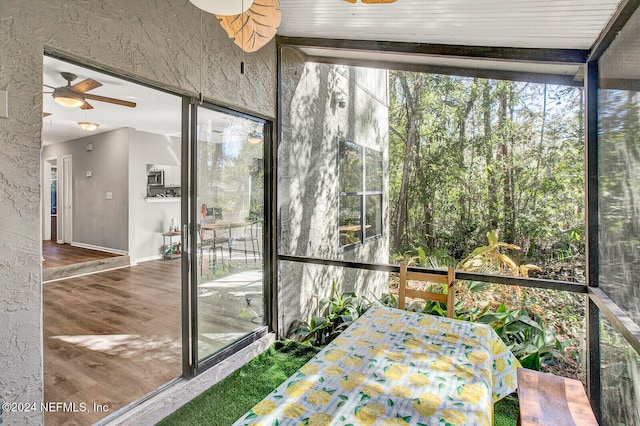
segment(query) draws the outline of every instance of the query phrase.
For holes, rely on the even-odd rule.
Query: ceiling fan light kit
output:
[[[217,15],[226,16],[232,16],[241,14],[251,7],[253,0],[189,0],[192,4],[206,12]]]
[[[55,89],[52,96],[57,103],[66,107],[73,108],[82,106],[85,102],[83,94],[75,91],[67,87],[61,87]]]

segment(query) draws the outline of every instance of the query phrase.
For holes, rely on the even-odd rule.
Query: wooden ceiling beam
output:
[[[396,53],[422,55],[432,55],[484,59],[506,60],[530,62],[573,63],[580,64],[585,63],[589,54],[589,50],[575,49],[521,48],[509,47],[471,46],[436,44],[360,40],[309,38],[277,36],[277,44],[303,47],[315,47]]]

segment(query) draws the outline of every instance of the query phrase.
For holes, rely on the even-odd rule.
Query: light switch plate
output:
[[[92,177],[92,172],[90,171],[86,171],[86,177],[88,178]]]
[[[106,192],[106,199],[110,200],[113,199],[113,193],[111,192]]]
[[[0,90],[0,118],[8,118],[8,92],[4,90]]]

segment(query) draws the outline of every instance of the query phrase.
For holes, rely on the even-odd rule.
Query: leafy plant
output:
[[[487,324],[491,326],[525,368],[540,370],[542,364],[553,362],[554,357],[564,358],[564,345],[559,341],[553,327],[545,327],[541,317],[537,315],[531,316],[525,308],[508,309],[503,302],[493,312],[488,304],[482,308],[474,308],[459,312],[457,318],[478,323]]]
[[[479,247],[473,250],[470,255],[465,258],[458,263],[457,269],[468,271],[476,271],[486,265],[490,265],[496,268],[497,272],[504,275],[519,276],[527,277],[530,270],[542,271],[538,266],[530,264],[521,265],[517,265],[515,261],[503,251],[506,250],[520,250],[519,246],[499,241],[497,229],[486,233],[488,245]]]
[[[302,343],[309,344],[313,346],[325,346],[338,336],[345,329],[368,309],[370,305],[364,298],[356,296],[355,293],[350,292],[339,295],[336,286],[335,281],[332,285],[332,290],[330,298],[325,298],[321,299],[320,304],[321,316],[312,316],[309,321],[296,320],[292,325],[288,335],[296,338]]]

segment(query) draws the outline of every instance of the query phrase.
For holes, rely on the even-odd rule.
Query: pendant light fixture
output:
[[[258,144],[262,142],[263,142],[263,137],[255,130],[254,130],[249,133],[247,141],[251,144]]]
[[[197,7],[209,13],[224,16],[232,16],[241,14],[251,7],[253,0],[190,0],[191,3]]]

